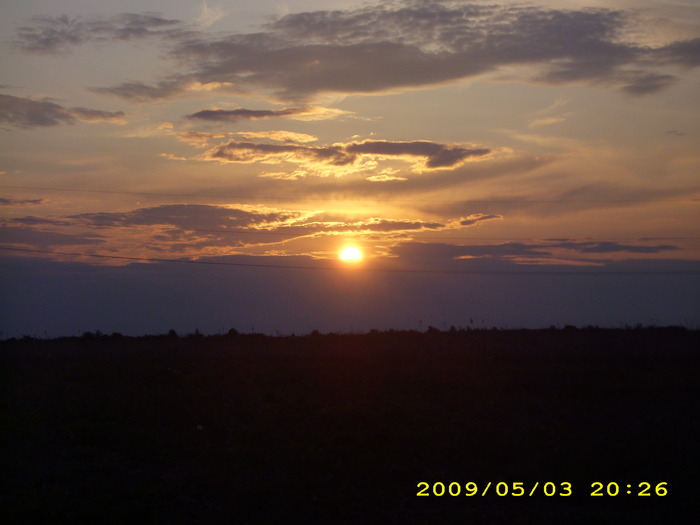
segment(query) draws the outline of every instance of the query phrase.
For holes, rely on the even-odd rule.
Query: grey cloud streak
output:
[[[45,199],[22,199],[4,198],[0,198],[0,206],[35,206],[43,204],[46,202]]]
[[[625,38],[625,30],[635,16],[631,11],[600,9],[563,10],[519,5],[506,6],[469,4],[453,2],[405,2],[340,11],[319,11],[287,15],[266,26],[262,32],[213,37],[189,32],[186,38],[173,38],[170,55],[185,68],[170,78],[152,84],[133,82],[94,90],[134,101],[158,100],[182,94],[192,82],[221,84],[223,89],[236,93],[266,94],[278,101],[306,102],[323,93],[373,93],[404,88],[427,86],[473,77],[509,66],[527,64],[535,66],[538,72],[523,80],[556,84],[587,82],[616,87],[631,95],[643,95],[659,91],[677,80],[676,76],[656,70],[665,66],[699,66],[698,51],[700,39],[674,42],[655,48]]]
[[[587,242],[570,242],[556,243],[551,246],[558,248],[563,248],[570,249],[584,253],[617,253],[621,252],[634,253],[645,253],[649,254],[680,249],[677,246],[669,245],[646,246],[642,245],[625,245],[615,242],[610,241],[592,242]]]
[[[623,244],[611,241],[573,241],[529,243],[513,242],[489,245],[460,245],[437,243],[404,243],[393,248],[392,253],[401,257],[414,257],[434,261],[447,261],[466,257],[485,258],[545,258],[553,256],[552,250],[563,249],[582,254],[635,253],[653,254],[680,249],[676,246],[670,245],[637,245]]]
[[[503,216],[499,215],[488,214],[476,213],[478,214],[473,214],[461,220],[460,223],[463,226],[471,226],[476,224],[482,222],[490,220],[503,219]]]
[[[0,122],[6,122],[16,127],[27,129],[39,127],[51,127],[65,124],[72,125],[79,121],[88,122],[107,122],[118,123],[123,121],[124,112],[110,112],[80,107],[66,108],[46,98],[38,100],[0,94]]]
[[[201,110],[185,117],[191,120],[201,120],[219,122],[235,122],[239,120],[257,120],[291,116],[310,113],[313,112],[311,107],[298,107],[296,108],[286,108],[278,110],[253,110],[240,108],[232,110],[213,109],[211,110]]]
[[[99,94],[115,96],[126,100],[133,103],[145,103],[174,97],[182,95],[185,89],[185,84],[181,81],[161,81],[154,85],[149,85],[142,82],[127,82],[111,87],[91,87],[90,90]]]

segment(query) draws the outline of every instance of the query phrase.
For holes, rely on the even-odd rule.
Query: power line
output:
[[[0,188],[37,191],[47,191],[108,194],[139,196],[146,196],[188,198],[219,198],[252,200],[253,199],[292,200],[334,200],[326,197],[318,197],[313,199],[308,196],[289,196],[285,197],[262,195],[239,195],[191,193],[141,192],[114,190],[106,190],[71,188],[22,186],[0,185]],[[628,203],[667,203],[700,202],[700,199],[538,199],[534,200],[524,199],[463,199],[441,200],[415,200],[405,201],[392,199],[391,202],[436,203],[458,202],[484,204],[603,204]],[[384,201],[386,198],[370,198],[362,196],[347,200],[365,200]]]
[[[540,276],[638,276],[665,275],[669,276],[700,275],[700,271],[688,270],[666,271],[617,271],[611,270],[589,271],[575,271],[553,270],[543,271],[523,270],[442,270],[365,267],[358,267],[354,270],[383,273],[422,274],[482,275]],[[66,252],[0,246],[0,250],[5,250],[18,252],[80,257],[85,257],[155,263],[168,263],[221,266],[311,270],[331,271],[341,269],[337,266],[285,265],[279,265],[260,263],[248,263],[225,261],[212,261],[180,259],[154,258]]]

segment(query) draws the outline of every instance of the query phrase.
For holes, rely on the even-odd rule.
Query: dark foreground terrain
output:
[[[698,523],[698,395],[700,332],[674,328],[642,328],[622,330],[582,329],[523,331],[471,330],[270,337],[254,335],[125,337],[88,334],[82,338],[9,340],[0,343],[2,438],[2,523],[378,523],[395,524],[418,523]]]

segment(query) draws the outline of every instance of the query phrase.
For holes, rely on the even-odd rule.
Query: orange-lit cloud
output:
[[[283,161],[311,166],[320,165],[340,168],[362,164],[362,170],[368,167],[363,162],[387,159],[396,159],[411,163],[414,171],[431,170],[457,167],[470,160],[482,158],[490,154],[491,149],[473,146],[448,145],[425,141],[399,141],[367,140],[360,142],[340,143],[327,146],[313,146],[294,144],[274,144],[233,141],[215,146],[191,160],[217,161],[223,163],[278,163]]]
[[[320,140],[316,137],[308,134],[278,130],[276,131],[246,132],[237,132],[236,134],[245,138],[254,139],[267,139],[282,142],[288,142],[305,143],[314,142]]]
[[[479,219],[468,220],[458,218],[446,220],[409,219],[356,214],[351,215],[318,211],[304,211],[255,206],[221,206],[186,204],[178,205],[172,204],[120,212],[81,213],[76,215],[46,218],[22,217],[7,220],[0,231],[6,244],[43,248],[60,245],[104,245],[105,249],[118,248],[125,253],[142,254],[172,252],[198,254],[205,250],[229,247],[276,245],[299,239],[352,234],[386,239],[423,233],[463,229],[478,223]]]
[[[494,215],[490,214],[476,213],[463,218],[459,221],[462,226],[472,226],[478,223],[492,220],[503,219],[502,215]]]

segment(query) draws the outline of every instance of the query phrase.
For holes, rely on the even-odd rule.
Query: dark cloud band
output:
[[[412,160],[422,159],[427,169],[452,168],[462,164],[471,158],[476,158],[488,155],[492,151],[486,148],[471,148],[447,145],[426,141],[379,141],[370,140],[327,146],[311,146],[287,144],[283,145],[233,141],[214,147],[201,156],[201,160],[216,160],[226,162],[254,162],[263,161],[275,157],[294,162],[317,162],[338,166],[352,165],[361,156],[401,158]]]
[[[66,108],[48,99],[37,100],[0,94],[0,122],[6,122],[16,127],[26,129],[40,127],[50,127],[65,124],[74,124],[78,121],[91,122],[110,122],[117,123],[123,121],[124,112],[110,112],[80,107],[72,108]]]
[[[253,110],[240,108],[233,110],[224,110],[220,109],[206,110],[201,110],[186,117],[191,120],[201,120],[219,122],[235,122],[239,120],[257,120],[291,116],[312,113],[314,109],[307,107],[298,107],[296,108],[286,108],[278,110]]]
[[[44,53],[99,39],[118,40],[158,36],[170,47],[170,56],[181,64],[181,72],[153,84],[132,82],[94,89],[133,101],[147,101],[183,95],[193,83],[216,84],[231,92],[265,94],[279,101],[305,102],[323,93],[374,93],[404,88],[427,86],[469,78],[510,66],[532,65],[536,73],[522,80],[558,84],[587,82],[616,87],[631,95],[644,95],[660,91],[678,79],[674,75],[660,69],[670,66],[697,67],[700,63],[700,39],[678,40],[656,48],[632,39],[627,30],[635,22],[632,11],[604,9],[568,10],[519,5],[486,5],[452,2],[419,2],[408,0],[356,9],[310,12],[283,16],[257,33],[211,37],[185,29],[178,22],[151,15],[125,15],[92,22],[45,18],[19,31],[19,48]],[[253,116],[205,112],[194,118],[249,118]]]

